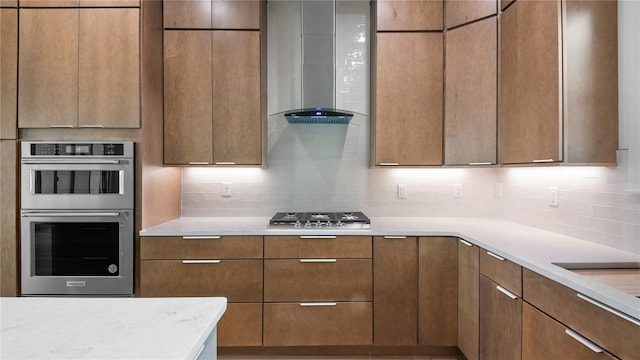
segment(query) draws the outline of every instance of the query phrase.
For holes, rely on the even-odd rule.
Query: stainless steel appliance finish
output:
[[[105,143],[83,142],[22,142],[21,233],[22,295],[68,295],[129,296],[133,294],[134,234],[134,158],[132,142],[113,142]]]
[[[311,230],[326,229],[342,229],[355,230],[359,229],[366,230],[370,230],[370,220],[363,212],[278,212],[270,219],[269,228],[274,229],[307,229]]]

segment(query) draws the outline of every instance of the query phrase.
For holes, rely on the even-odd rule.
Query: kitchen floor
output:
[[[361,360],[365,359],[382,360],[411,360],[415,359],[420,360],[464,360],[463,356],[458,357],[454,356],[392,356],[386,355],[374,356],[342,356],[338,355],[334,356],[276,356],[272,355],[258,356],[234,355],[219,355],[218,360]]]

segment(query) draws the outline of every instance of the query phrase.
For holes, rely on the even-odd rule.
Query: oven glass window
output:
[[[89,171],[55,170],[39,170],[33,172],[34,181],[33,192],[36,194],[117,194],[122,193],[120,186],[120,171],[99,171],[101,170]]]
[[[34,230],[35,276],[119,276],[119,223],[87,222],[72,223],[68,222],[34,223]]]

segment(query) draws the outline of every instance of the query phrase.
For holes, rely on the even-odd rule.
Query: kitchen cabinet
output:
[[[407,166],[442,165],[443,97],[443,33],[406,32],[396,33],[385,32],[376,34],[376,66],[374,110],[375,116],[374,124],[375,130],[375,165],[403,165]]]
[[[490,18],[448,31],[446,37],[445,72],[445,104],[444,157],[446,165],[458,165],[497,164],[497,17]],[[472,3],[486,3],[486,1],[472,1]],[[465,1],[451,1],[457,4]]]
[[[468,360],[477,360],[479,357],[479,275],[479,247],[460,239],[458,243],[458,308],[457,319],[458,327],[458,346]]]
[[[417,346],[418,316],[418,311],[418,243],[416,237],[396,236],[373,237],[374,310],[373,317],[374,331],[373,335],[374,345],[385,346]]]
[[[500,6],[501,10],[503,10],[513,3],[513,2],[517,0],[500,0]]]
[[[164,64],[164,130],[164,160],[166,164],[179,164],[260,165],[262,161],[261,65],[260,31],[190,31],[172,30],[165,31]]]
[[[139,8],[82,9],[20,9],[20,25],[18,115],[18,128],[80,127],[137,128],[140,122],[139,35]]]
[[[16,129],[17,125],[17,76],[18,42],[18,18],[17,9],[3,8],[0,11],[0,77],[2,81],[0,84],[0,139],[16,139],[17,135]]]
[[[50,8],[67,7],[140,7],[140,0],[20,0],[19,3],[20,7],[46,7]]]
[[[0,140],[0,172],[3,174],[0,177],[0,226],[2,233],[0,240],[0,296],[5,297],[13,297],[19,295],[19,286],[18,279],[20,276],[19,270],[18,225],[19,221],[18,216],[18,199],[19,195],[18,180],[19,165],[18,145],[16,140]]]
[[[377,14],[376,18],[378,31],[402,31],[443,30],[443,0],[377,0]]]
[[[14,8],[18,6],[18,1],[16,0],[0,0],[0,7],[7,8],[12,7]]]
[[[445,27],[448,29],[496,14],[497,12],[497,0],[445,0]]]
[[[164,28],[183,29],[260,29],[260,14],[263,1],[253,0],[196,0],[192,1],[178,0],[163,0],[163,16]]]

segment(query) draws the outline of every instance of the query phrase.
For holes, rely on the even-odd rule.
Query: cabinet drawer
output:
[[[314,306],[322,303],[312,303],[264,304],[264,346],[308,346],[331,345],[372,345],[372,304],[368,302],[345,302],[343,303],[327,303],[330,305]]]
[[[140,255],[141,259],[177,260],[188,259],[226,259],[224,258],[245,259],[262,258],[263,246],[262,236],[213,236],[191,237],[186,236],[184,237],[141,237],[140,250]]]
[[[583,336],[594,342],[616,356],[622,359],[640,359],[640,346],[640,326],[611,312],[603,309],[585,300],[575,291],[556,282],[526,269],[523,274],[524,292],[524,299],[531,304]]]
[[[213,263],[185,263],[175,260],[147,260],[140,263],[140,278],[139,295],[144,297],[165,296],[222,296],[227,297],[229,302],[262,302],[263,280],[263,260],[217,260]]]
[[[265,238],[265,245],[264,254],[265,258],[371,258],[372,254],[372,238],[360,236],[269,236]]]
[[[492,280],[499,285],[505,288],[518,296],[522,297],[522,270],[521,266],[490,252],[485,250],[480,250],[480,273]]]
[[[226,310],[218,325],[218,346],[262,346],[262,303],[228,303]]]
[[[613,359],[609,354],[603,351],[597,352],[597,348],[591,349],[579,341],[581,335],[577,334],[525,302],[523,306],[522,360],[549,359],[603,360]]]
[[[372,301],[372,261],[368,259],[353,260],[335,259],[297,259],[295,260],[265,260],[264,269],[264,298],[266,302],[305,301]]]

